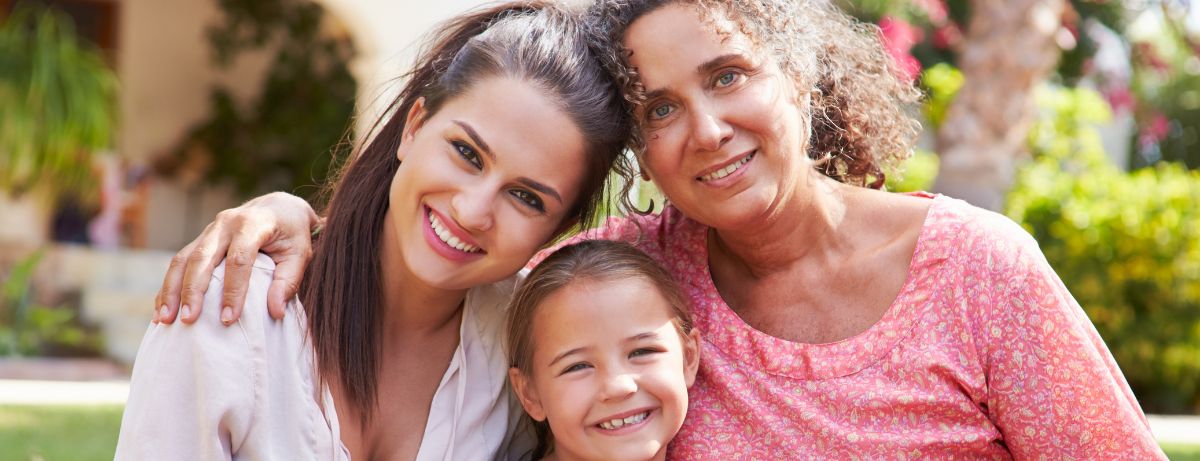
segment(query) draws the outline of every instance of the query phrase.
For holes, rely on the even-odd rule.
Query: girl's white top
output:
[[[195,324],[151,324],[138,351],[115,459],[197,459],[348,460],[350,455],[341,442],[337,416],[329,390],[318,386],[314,357],[303,310],[297,301],[289,303],[285,320],[271,320],[266,309],[266,294],[275,266],[269,257],[257,255],[242,316],[237,324],[227,327],[219,321],[224,264],[216,268],[206,294],[201,316]],[[468,291],[464,305],[459,344],[434,395],[417,460],[475,460],[516,458],[530,447],[527,438],[515,437],[521,409],[510,396],[502,343],[503,307],[511,295],[514,278]],[[379,399],[387,399],[390,391],[380,388]]]

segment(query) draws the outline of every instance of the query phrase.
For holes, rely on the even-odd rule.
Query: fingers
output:
[[[154,323],[173,324],[178,311],[184,272],[188,256],[194,249],[197,243],[191,242],[172,257],[164,278],[163,284],[155,298],[155,310]]]
[[[311,258],[311,250],[305,250],[287,254],[275,259],[276,267],[271,285],[268,291],[268,310],[272,318],[279,319],[284,318],[287,301],[298,293],[300,283],[305,269]]]
[[[320,219],[304,199],[282,193],[272,193],[252,200],[237,208],[222,211],[200,236],[174,256],[164,277],[163,286],[155,300],[156,322],[171,323],[177,319],[189,325],[199,318],[204,296],[215,268],[222,258],[226,259],[220,318],[226,325],[234,323],[240,317],[246,297],[255,258],[260,249],[280,263],[268,294],[268,306],[273,317],[282,318],[286,301],[296,294],[305,266],[312,255],[311,230]]]
[[[193,250],[187,257],[180,294],[179,320],[186,324],[192,324],[200,315],[204,296],[212,276],[213,271],[227,252],[230,239],[227,234],[226,226],[222,225],[222,218],[228,211],[224,211],[218,214],[217,220],[207,228],[198,239]]]
[[[243,223],[238,227],[242,230],[235,234],[226,255],[220,318],[223,324],[229,325],[235,322],[240,318],[245,302],[254,263],[259,251],[271,235],[270,229],[259,228],[249,223]]]

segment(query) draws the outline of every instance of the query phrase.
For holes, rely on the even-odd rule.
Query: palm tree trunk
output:
[[[948,110],[946,119],[937,136],[937,148],[941,158],[939,174],[934,186],[935,191],[966,200],[974,205],[998,211],[1003,207],[1005,195],[1013,183],[1017,162],[1027,157],[1026,137],[1036,114],[1033,90],[1052,73],[1061,52],[1055,41],[1064,7],[1064,0],[973,0],[972,14],[958,60],[966,81]]]

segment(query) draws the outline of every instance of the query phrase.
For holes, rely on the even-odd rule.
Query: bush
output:
[[[1092,91],[1059,89],[1049,91],[1038,99],[1044,113],[1029,137],[1036,159],[1021,170],[1008,199],[1007,213],[1035,236],[1046,256],[1107,343],[1146,412],[1200,412],[1200,173],[1169,162],[1127,174],[1106,162],[1092,123],[1104,118],[1095,105],[1099,100]]]

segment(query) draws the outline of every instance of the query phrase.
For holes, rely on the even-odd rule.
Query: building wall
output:
[[[490,2],[482,0],[408,1],[382,0],[316,0],[343,21],[352,36],[359,51],[359,57],[352,65],[352,70],[359,83],[359,129],[365,129],[398,91],[396,79],[410,68],[424,34],[439,23],[454,15]]]

